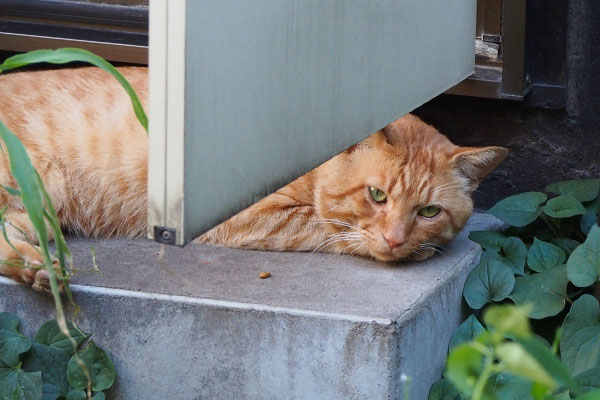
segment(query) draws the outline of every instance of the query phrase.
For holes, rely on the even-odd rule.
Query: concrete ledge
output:
[[[279,253],[237,250],[192,244],[184,248],[167,247],[145,240],[69,240],[77,268],[90,269],[91,247],[95,248],[101,274],[81,273],[74,277],[72,286],[76,301],[82,310],[77,322],[85,330],[92,332],[95,341],[109,352],[117,366],[118,380],[108,398],[133,399],[401,399],[403,390],[402,374],[411,378],[411,400],[426,399],[430,386],[441,374],[450,335],[461,320],[461,294],[464,281],[479,257],[480,248],[466,238],[470,230],[493,229],[500,226],[499,221],[487,215],[474,214],[467,227],[443,254],[425,262],[393,265],[352,257],[327,254]],[[0,310],[15,313],[21,318],[21,330],[31,335],[42,322],[54,316],[51,298],[0,277]],[[272,278],[259,279],[259,271],[270,271]]]

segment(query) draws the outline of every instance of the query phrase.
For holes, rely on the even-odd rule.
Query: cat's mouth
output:
[[[406,249],[397,248],[397,249],[385,251],[380,251],[374,250],[370,251],[371,256],[380,261],[388,262],[391,261],[422,261],[429,258],[435,254],[435,250],[431,249],[426,249],[418,247],[414,250],[410,251]]]

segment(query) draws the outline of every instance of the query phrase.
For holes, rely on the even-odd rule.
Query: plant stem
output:
[[[483,394],[484,389],[487,382],[493,370],[493,356],[487,355],[485,357],[485,364],[483,369],[476,383],[474,388],[472,400],[480,400]]]
[[[557,238],[561,237],[559,233],[554,226],[548,219],[544,214],[540,214],[541,219],[544,221],[551,231],[556,238]]]

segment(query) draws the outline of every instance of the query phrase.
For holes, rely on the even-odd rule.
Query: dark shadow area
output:
[[[528,14],[533,20],[528,32],[534,41],[534,88],[524,101],[496,100],[447,95],[439,96],[414,111],[423,119],[433,125],[457,144],[471,146],[497,145],[509,147],[510,154],[500,167],[486,178],[475,195],[477,209],[487,209],[503,197],[524,191],[538,190],[555,181],[600,176],[600,40],[600,3],[596,0],[570,0],[566,17],[560,7],[548,7],[538,0],[530,2],[534,12]],[[563,86],[564,100],[561,105],[560,97],[543,98],[549,86],[554,89]]]

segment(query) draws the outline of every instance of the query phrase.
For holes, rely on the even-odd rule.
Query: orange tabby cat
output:
[[[457,147],[433,128],[412,115],[407,115],[201,236],[198,240],[204,243],[256,249],[309,251],[314,250],[357,254],[382,260],[423,259],[431,256],[438,246],[448,243],[463,227],[472,211],[470,195],[484,176],[501,162],[508,151],[499,147],[471,148]],[[0,76],[0,119],[21,139],[46,186],[64,229],[90,237],[142,236],[146,233],[147,137],[134,115],[127,94],[108,74],[94,67],[43,71],[17,72]],[[0,260],[24,261],[29,268],[18,267],[11,263],[0,264],[0,272],[40,290],[48,288],[47,272],[35,267],[42,262],[39,253],[27,242],[36,240],[34,231],[19,199],[0,190],[0,207],[7,207],[6,231],[17,252],[0,236]],[[130,67],[120,69],[137,91],[143,103],[148,103],[147,69]],[[15,187],[16,183],[10,174],[7,155],[1,155],[0,184]]]

